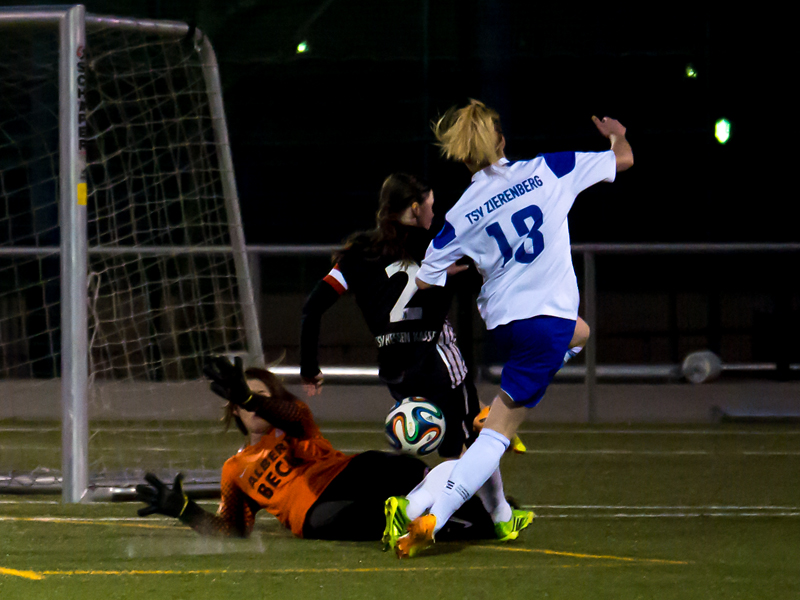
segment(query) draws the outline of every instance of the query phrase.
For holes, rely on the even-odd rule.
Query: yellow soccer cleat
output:
[[[408,525],[408,532],[397,540],[395,551],[398,558],[411,558],[434,543],[434,531],[436,524],[436,516],[429,514],[417,518]]]
[[[509,450],[517,454],[522,454],[526,453],[527,449],[525,445],[517,435],[514,435],[510,441]]]
[[[532,522],[535,516],[534,511],[525,511],[516,509],[512,509],[512,518],[508,521],[495,524],[495,532],[499,541],[508,541],[517,539],[521,531],[528,527]]]

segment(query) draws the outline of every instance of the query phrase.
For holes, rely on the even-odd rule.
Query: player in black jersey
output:
[[[318,343],[321,317],[347,290],[353,293],[369,328],[376,340],[381,377],[396,400],[421,395],[441,408],[446,420],[445,437],[438,450],[441,457],[457,457],[477,436],[472,423],[481,410],[476,389],[458,348],[453,330],[446,318],[452,291],[447,286],[437,289],[417,290],[415,276],[432,236],[428,234],[433,218],[433,191],[426,185],[408,174],[392,174],[384,181],[380,194],[375,229],[353,234],[333,257],[335,266],[315,287],[304,305],[301,330],[301,376],[308,395],[319,393],[323,382],[318,362]],[[504,495],[502,478],[498,467],[476,494],[496,526],[513,522],[518,516]],[[398,511],[391,497],[386,504],[387,523],[395,521]],[[448,269],[448,275],[453,275],[469,267],[455,264]],[[534,515],[528,513],[524,527]]]
[[[301,329],[301,376],[309,396],[319,392],[323,381],[318,362],[318,345],[321,316],[346,292],[351,291],[376,342],[380,376],[396,400],[421,395],[441,408],[446,418],[445,437],[438,450],[442,457],[458,457],[464,447],[475,435],[472,424],[480,409],[476,390],[456,342],[447,314],[452,297],[451,289],[441,287],[419,292],[415,283],[415,275],[432,236],[428,233],[433,217],[433,190],[409,174],[393,174],[385,180],[381,190],[375,229],[352,235],[334,256],[335,266],[315,287],[304,305]],[[452,266],[453,273],[465,270],[466,266]]]

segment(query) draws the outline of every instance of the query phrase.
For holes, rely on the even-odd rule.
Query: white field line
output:
[[[547,519],[609,519],[632,518],[691,518],[714,517],[739,518],[793,518],[800,517],[800,506],[745,506],[723,505],[691,506],[686,505],[672,506],[653,505],[637,506],[601,505],[523,505],[522,508],[534,510],[538,518]]]
[[[599,455],[662,456],[786,456],[800,456],[800,450],[796,451],[741,451],[725,452],[694,450],[666,450],[662,451],[607,449],[573,450],[568,449],[528,449],[523,454],[554,455]],[[347,454],[357,453],[376,449],[372,447],[342,448],[338,450]]]
[[[523,453],[534,455],[618,455],[641,456],[752,456],[756,457],[767,456],[800,456],[800,450],[794,451],[750,451],[746,450],[725,452],[700,450],[633,450],[600,448],[596,449],[577,450],[569,449],[529,449]],[[197,452],[197,448],[189,448],[138,446],[136,452],[183,454],[193,454]],[[3,449],[7,451],[45,451],[53,449],[49,446],[33,446],[25,444],[16,445],[4,444]],[[377,449],[373,446],[362,446],[360,447],[339,447],[339,451],[349,454],[358,453]],[[113,447],[104,447],[96,446],[96,450],[115,451]]]
[[[605,454],[610,455],[679,456],[683,455],[696,456],[740,456],[744,455],[751,456],[796,456],[800,455],[800,451],[740,451],[726,452],[695,450],[638,450],[604,449],[572,450],[570,449],[527,449],[524,454],[548,454],[561,455],[565,454],[580,455],[592,455]]]
[[[800,429],[763,431],[738,430],[732,431],[721,431],[714,429],[682,430],[645,430],[607,429],[585,430],[561,429],[520,429],[517,434],[521,435],[602,435],[606,434],[623,435],[709,435],[718,436],[722,435],[735,436],[767,436],[800,435]],[[321,431],[326,434],[364,434],[385,435],[379,423],[374,427],[356,427],[350,428],[328,427],[321,427]]]
[[[91,434],[102,433],[131,433],[157,435],[159,434],[200,435],[206,436],[211,435],[234,435],[242,437],[238,430],[232,429],[226,432],[222,428],[215,425],[205,425],[204,427],[198,428],[194,428],[178,427],[174,428],[166,427],[161,427],[157,429],[142,427],[109,427],[91,428]],[[61,427],[45,427],[45,428],[29,426],[5,426],[0,428],[0,433],[57,433],[61,431]]]
[[[774,430],[770,431],[734,430],[723,431],[714,429],[681,430],[615,429],[523,429],[517,432],[521,435],[644,435],[669,436],[673,435],[748,436],[791,436],[800,435],[800,429]],[[210,425],[205,425],[201,428],[171,427],[163,427],[157,430],[142,427],[132,428],[114,428],[105,427],[92,429],[92,433],[141,433],[155,435],[160,433],[190,435],[241,435],[233,429],[225,432]],[[374,426],[354,427],[322,427],[321,431],[326,434],[358,434],[383,435],[383,429],[379,423]],[[0,433],[37,433],[60,432],[60,427],[5,426],[0,428]]]
[[[14,498],[10,499],[0,499],[0,505],[59,505],[63,503],[58,500],[50,500],[28,499],[22,496],[18,499]],[[202,499],[204,500],[195,500],[196,503],[200,505],[217,506],[220,501],[212,499],[208,500]],[[120,501],[93,501],[92,505],[111,505],[120,506]],[[173,519],[164,518],[163,520],[168,521]],[[263,513],[264,515],[271,516],[267,513]],[[155,519],[157,517],[150,517]],[[135,517],[130,517],[135,519]]]
[[[527,505],[523,508],[538,509],[573,510],[713,510],[738,510],[755,511],[768,510],[791,511],[800,511],[800,506],[763,506],[709,505],[692,506],[688,505],[667,506],[665,505],[642,505],[638,506],[628,505]]]
[[[649,518],[669,519],[682,518],[745,518],[795,518],[800,517],[800,511],[794,512],[740,512],[680,512],[658,513],[611,513],[561,514],[537,514],[536,519],[598,519]]]
[[[537,519],[635,519],[639,518],[650,519],[719,518],[800,518],[800,507],[744,506],[612,506],[590,505],[585,506],[563,505],[523,505],[523,508],[537,511]],[[0,516],[0,522],[16,522],[55,523],[98,524],[129,523],[145,525],[154,525],[159,523],[174,524],[176,520],[165,517],[90,517],[24,516]],[[41,502],[21,500],[17,502],[3,502],[7,504],[36,504]],[[259,519],[276,520],[270,515],[266,514]],[[209,501],[201,504],[214,505],[218,503]]]

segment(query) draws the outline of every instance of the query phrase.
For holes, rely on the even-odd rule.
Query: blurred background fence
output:
[[[573,246],[573,256],[581,290],[581,315],[593,328],[588,348],[571,363],[563,376],[581,376],[596,367],[598,377],[657,378],[678,376],[680,363],[692,352],[709,349],[722,359],[724,370],[789,379],[797,374],[800,351],[792,341],[800,334],[800,292],[794,278],[800,244],[579,244]],[[286,364],[297,364],[300,315],[304,299],[316,282],[330,270],[330,255],[335,246],[252,245],[247,248],[253,264],[263,338],[267,357],[276,357],[286,351]],[[321,365],[357,366],[374,365],[374,343],[353,301],[342,300],[324,317],[320,347]],[[463,349],[474,371],[490,378],[495,360],[494,349],[474,306],[476,281],[466,281],[457,294],[451,314]]]
[[[669,420],[678,422],[708,420],[716,408],[743,415],[800,416],[800,396],[796,383],[800,378],[800,350],[794,341],[800,333],[800,293],[794,277],[800,243],[775,244],[574,244],[573,257],[581,291],[581,314],[593,328],[589,346],[559,373],[555,382],[571,384],[552,387],[548,395],[558,401],[543,403],[532,418],[565,421]],[[302,307],[308,293],[331,266],[330,256],[335,245],[251,245],[247,246],[266,362],[284,357],[277,369],[292,385],[299,382],[299,330]],[[374,343],[353,299],[345,295],[323,318],[319,359],[328,384],[324,398],[308,399],[320,420],[367,420],[382,418],[392,401],[378,381]],[[463,352],[476,377],[483,400],[488,402],[496,391],[500,369],[491,341],[474,305],[479,276],[466,274],[450,311]],[[58,415],[58,395],[39,393],[16,392],[9,397],[30,398],[13,402],[14,412],[0,417],[44,418]],[[720,358],[719,380],[704,386],[688,384],[681,365],[690,354],[707,350]],[[200,387],[184,399],[192,419],[216,418],[217,404],[196,402]],[[125,390],[131,418],[146,418],[158,408],[131,400],[135,393]],[[8,380],[0,385],[26,389],[24,380]],[[105,402],[112,407],[118,403],[112,398]],[[2,327],[14,327],[7,319]]]

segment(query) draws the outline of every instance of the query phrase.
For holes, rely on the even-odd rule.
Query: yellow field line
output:
[[[0,567],[0,575],[14,576],[34,580],[40,580],[44,578],[43,574],[32,571],[24,571]]]
[[[235,569],[175,570],[45,570],[40,572],[28,571],[20,571],[0,568],[0,575],[9,575],[23,577],[30,579],[42,579],[47,576],[84,576],[88,575],[103,576],[180,575],[224,575],[269,574],[273,575],[290,574],[371,573],[402,572],[446,572],[469,571],[526,570],[533,568],[556,568],[560,569],[583,568],[586,564],[552,565],[539,565],[535,566],[529,565],[483,565],[448,567],[425,566],[354,568],[298,568],[276,569]],[[574,557],[612,560],[634,562],[653,562],[671,564],[689,564],[684,562],[649,559],[634,559],[623,557],[578,554],[544,550],[515,549],[519,551],[525,551]],[[596,564],[596,566],[615,566],[611,564]],[[483,548],[495,548],[488,546],[477,546]]]
[[[530,569],[531,565],[508,566],[498,565],[456,567],[398,567],[289,569],[205,570],[190,570],[186,571],[166,570],[143,570],[111,571],[89,570],[57,571],[24,571],[0,567],[0,575],[14,576],[35,580],[42,579],[46,576],[103,575],[119,576],[130,575],[203,575],[226,574],[245,574],[249,573],[266,574],[338,573],[402,572],[435,571],[495,570]],[[628,562],[683,565],[691,563],[684,561],[586,554],[543,549],[520,548],[502,545],[473,545],[477,548],[505,551],[534,553],[575,558]],[[0,521],[20,521],[54,523],[116,526],[155,529],[174,529],[173,525],[153,525],[142,523],[121,523],[117,521],[99,521],[87,519],[76,519],[52,517],[14,517],[2,516]],[[580,565],[557,565],[556,568],[572,568]]]
[[[506,551],[519,552],[539,553],[541,554],[563,556],[577,558],[603,559],[608,560],[631,562],[644,562],[660,564],[676,564],[685,565],[690,563],[686,561],[680,561],[661,559],[638,558],[632,557],[624,557],[609,555],[597,555],[567,552],[543,549],[533,549],[494,545],[493,546],[477,545],[478,548]]]
[[[138,575],[225,575],[264,574],[278,575],[285,574],[319,574],[342,573],[373,573],[396,572],[422,572],[512,570],[529,570],[536,567],[529,565],[515,565],[511,566],[495,565],[485,566],[437,567],[426,566],[414,567],[336,568],[306,568],[268,569],[237,569],[174,570],[47,570],[32,574],[42,576],[77,576],[96,575],[115,576]],[[545,568],[578,568],[586,565],[572,564],[570,565],[541,566]]]

